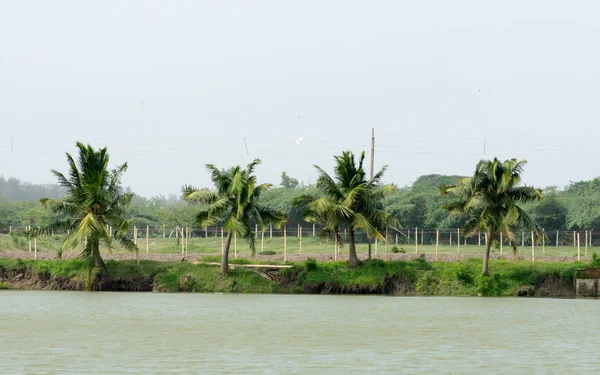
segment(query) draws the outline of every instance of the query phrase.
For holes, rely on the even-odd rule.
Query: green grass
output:
[[[189,240],[188,254],[220,254],[221,248],[221,237],[194,237]],[[373,254],[380,256],[384,254],[392,254],[391,250],[394,245],[403,250],[408,254],[413,254],[417,251],[426,254],[435,254],[435,244],[418,245],[412,244],[401,244],[395,245],[392,240],[387,247],[380,242],[372,248]],[[150,254],[181,254],[181,246],[175,239],[149,238],[148,249]],[[333,253],[334,245],[311,237],[302,237],[302,254],[328,254]],[[28,251],[28,241],[24,236],[16,235],[0,234],[0,257],[2,250],[17,251]],[[570,246],[544,246],[536,246],[535,251],[536,256],[577,256],[577,248]],[[259,237],[256,242],[256,252],[273,251],[280,256],[284,251],[284,241],[282,237],[269,238],[268,234],[264,239],[264,244]],[[38,251],[56,252],[60,247],[60,236],[42,238],[38,242]],[[483,254],[485,247],[474,244],[465,245],[461,243],[460,254],[477,255]],[[294,236],[288,236],[287,241],[287,255],[300,254],[300,240]],[[447,241],[438,246],[438,255],[458,254],[459,250],[455,242],[451,247]],[[246,242],[237,241],[237,255],[241,257],[249,257],[251,252]],[[146,239],[142,238],[137,240],[140,254],[144,254],[146,250]],[[529,257],[531,253],[531,246],[519,247],[519,255]],[[357,243],[357,252],[363,254],[367,253],[368,245],[364,243]],[[508,246],[504,246],[501,253],[507,256],[512,255],[512,249]],[[235,256],[236,251],[233,242],[230,251],[232,260]],[[345,255],[348,251],[347,245],[340,248],[340,254]],[[79,254],[80,249],[66,251],[65,253]],[[585,247],[580,247],[581,257],[585,257]],[[127,252],[118,248],[112,251],[118,254]],[[492,253],[500,255],[500,249],[492,249]],[[588,256],[597,248],[588,248]],[[101,249],[104,254],[108,253],[108,249]],[[476,243],[475,239],[470,239],[471,243]]]

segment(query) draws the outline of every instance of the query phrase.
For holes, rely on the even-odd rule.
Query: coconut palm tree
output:
[[[355,230],[363,230],[369,236],[386,241],[381,232],[388,226],[398,226],[397,221],[383,209],[382,199],[388,190],[379,186],[380,181],[387,167],[382,168],[371,180],[367,180],[363,165],[366,153],[362,152],[357,165],[353,152],[346,151],[335,157],[336,165],[334,171],[335,180],[321,168],[315,165],[319,175],[316,185],[321,191],[323,196],[319,197],[308,195],[301,195],[294,200],[295,205],[303,207],[303,218],[310,222],[318,222],[326,226],[323,233],[336,236],[341,243],[339,228],[345,225],[348,229],[349,259],[348,263],[350,267],[356,267],[359,263],[356,251]]]
[[[106,148],[96,150],[77,141],[76,145],[79,150],[79,158],[77,164],[70,153],[66,153],[69,168],[68,177],[55,170],[51,172],[57,177],[59,185],[65,189],[66,193],[62,198],[57,199],[43,198],[41,203],[62,218],[45,227],[35,229],[30,232],[30,236],[48,235],[54,232],[61,232],[66,234],[62,245],[57,254],[61,258],[63,250],[75,248],[80,245],[84,245],[80,256],[88,262],[88,277],[87,290],[91,290],[92,282],[92,272],[94,267],[99,267],[104,278],[107,274],[106,266],[100,254],[100,244],[104,245],[110,250],[115,240],[128,250],[133,251],[138,249],[126,236],[130,226],[129,221],[125,219],[125,210],[129,205],[133,194],[124,194],[121,185],[121,177],[127,169],[127,162],[110,171],[108,170],[109,156]],[[106,226],[111,226],[116,229],[111,238]]]
[[[519,186],[524,167],[528,163],[524,160],[511,159],[502,162],[495,158],[491,160],[483,160],[479,162],[472,177],[464,178],[459,181],[457,185],[440,187],[440,192],[444,195],[456,198],[453,202],[444,207],[452,213],[466,216],[467,220],[464,229],[466,235],[472,235],[479,230],[486,232],[488,237],[483,263],[483,272],[485,276],[489,275],[488,265],[490,250],[493,243],[501,233],[509,240],[512,247],[516,250],[514,229],[517,224],[531,232],[538,238],[544,235],[542,230],[532,218],[521,208],[522,204],[542,199],[542,191],[531,186]]]
[[[253,255],[255,254],[255,236],[251,229],[251,224],[256,223],[264,230],[266,226],[271,224],[278,228],[287,220],[284,213],[261,206],[258,201],[262,193],[271,187],[271,184],[258,184],[254,171],[255,167],[261,163],[260,159],[256,159],[245,168],[238,166],[225,170],[221,170],[211,164],[206,165],[216,189],[214,192],[196,188],[188,185],[183,187],[184,200],[205,203],[209,207],[202,210],[196,216],[197,225],[206,226],[221,222],[228,234],[222,250],[221,273],[224,277],[228,275],[228,260],[231,241],[234,234],[247,240]]]

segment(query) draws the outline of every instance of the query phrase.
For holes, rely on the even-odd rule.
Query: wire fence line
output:
[[[415,228],[395,230],[390,229],[381,234],[388,240],[381,241],[390,245],[452,246],[456,247],[473,245],[478,246],[485,246],[487,240],[485,233],[481,232],[466,236],[460,228],[452,229],[442,229],[420,228]],[[545,231],[543,238],[535,238],[531,232],[515,231],[515,245],[519,247],[533,246],[542,246],[555,247],[600,246],[600,233],[591,230],[575,231],[556,230],[554,231]],[[165,226],[131,226],[128,235],[131,239],[148,237],[152,239],[161,238],[165,239],[192,238],[215,238],[226,237],[227,232],[222,226],[196,227],[187,227],[179,226],[169,227]],[[305,226],[299,225],[291,227],[285,225],[279,228],[268,226],[262,230],[259,225],[254,226],[253,232],[256,238],[273,238],[284,237],[293,238],[298,237],[320,239],[333,242],[333,238],[319,237],[324,227],[314,224],[309,224]],[[0,229],[0,234],[25,235],[30,227],[11,227]],[[355,239],[357,243],[365,244],[369,242],[369,237],[364,231],[355,231]],[[508,238],[499,235],[493,242],[496,246],[510,246],[511,244]],[[340,236],[343,241],[348,240],[348,228],[340,228]],[[113,235],[113,228],[107,227],[108,234]],[[62,233],[52,233],[58,236]]]

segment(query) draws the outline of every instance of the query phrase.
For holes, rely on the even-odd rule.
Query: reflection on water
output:
[[[597,327],[600,310],[600,300],[515,299],[278,295],[240,295],[48,292],[2,291],[0,295],[0,374],[70,373],[75,374],[225,373],[252,374],[366,374],[431,373],[592,374],[600,370],[600,332]]]

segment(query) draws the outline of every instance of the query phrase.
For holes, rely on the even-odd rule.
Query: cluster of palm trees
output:
[[[59,256],[64,249],[72,249],[83,244],[82,258],[88,261],[88,289],[91,288],[93,267],[98,267],[103,277],[108,273],[100,253],[100,243],[111,249],[115,240],[130,251],[137,251],[137,247],[126,237],[131,224],[123,218],[133,194],[125,193],[121,185],[121,176],[127,169],[126,163],[112,170],[108,169],[109,157],[106,148],[97,150],[78,142],[79,158],[77,163],[68,152],[69,177],[52,170],[67,193],[62,199],[42,199],[42,203],[65,218],[46,227],[30,230],[30,237],[61,231],[66,234]],[[341,228],[348,228],[349,267],[361,265],[356,252],[355,235],[356,230],[364,231],[371,240],[378,239],[385,241],[385,230],[399,230],[400,222],[385,211],[383,200],[394,188],[381,182],[387,167],[382,169],[371,178],[367,178],[363,165],[365,158],[364,152],[356,159],[352,152],[347,151],[336,157],[333,177],[319,166],[315,166],[319,174],[316,185],[321,192],[320,196],[301,195],[293,203],[302,209],[304,219],[324,226],[321,236],[335,239],[342,244]],[[502,162],[495,160],[479,162],[472,177],[462,179],[457,185],[440,187],[441,193],[455,197],[455,201],[446,207],[451,212],[469,217],[465,230],[468,235],[483,230],[488,237],[483,268],[484,275],[488,275],[488,262],[491,244],[500,232],[506,235],[515,249],[514,230],[518,224],[531,230],[538,236],[544,235],[535,222],[521,209],[520,204],[541,199],[541,190],[519,184],[525,162],[513,159]],[[196,218],[198,226],[207,226],[218,222],[222,222],[227,235],[222,251],[221,274],[227,277],[230,244],[234,235],[245,239],[254,254],[255,238],[250,224],[254,223],[264,229],[269,225],[279,227],[287,221],[286,214],[262,206],[259,199],[262,193],[270,188],[272,184],[258,184],[254,171],[261,161],[256,159],[244,168],[238,166],[227,169],[220,169],[211,164],[206,165],[216,190],[209,191],[186,185],[182,190],[185,201],[204,203]],[[110,227],[116,228],[115,234],[108,232]]]

